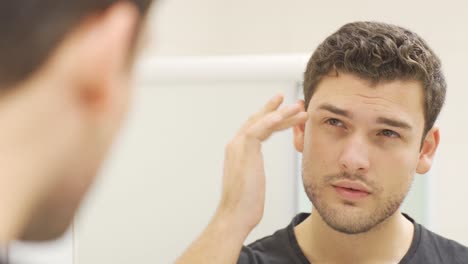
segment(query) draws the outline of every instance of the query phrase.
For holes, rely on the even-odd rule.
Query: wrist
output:
[[[243,242],[247,237],[256,225],[257,224],[250,224],[237,214],[230,212],[227,210],[218,210],[212,220],[212,225],[219,230],[223,230],[220,233],[226,234],[235,239],[240,240]]]

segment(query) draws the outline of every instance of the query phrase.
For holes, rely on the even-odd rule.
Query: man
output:
[[[119,126],[127,107],[132,59],[138,35],[151,0],[133,0],[129,1],[105,0],[56,1],[54,0],[30,1],[1,1],[0,6],[0,166],[0,247],[15,239],[34,240],[46,240],[58,237],[67,229],[84,194],[92,182]]]
[[[372,22],[358,22],[345,25],[319,45],[309,62],[305,73],[303,109],[307,111],[307,122],[294,125],[294,146],[303,156],[302,176],[305,190],[314,207],[311,214],[298,214],[289,226],[245,247],[241,246],[248,234],[259,222],[263,213],[265,186],[261,150],[261,142],[277,129],[277,113],[269,114],[279,104],[274,100],[245,124],[234,140],[227,146],[222,200],[214,218],[202,235],[179,260],[179,263],[271,263],[353,263],[360,264],[383,263],[420,264],[439,263],[468,263],[468,248],[431,232],[400,211],[400,207],[411,186],[415,173],[424,174],[430,170],[439,141],[439,130],[434,124],[445,100],[446,86],[440,61],[424,40],[411,31],[394,25]],[[285,108],[283,115],[293,110]]]

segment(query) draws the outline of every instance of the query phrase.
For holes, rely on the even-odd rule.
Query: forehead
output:
[[[331,104],[337,107],[345,109],[357,115],[389,115],[395,117],[402,117],[416,125],[420,123],[424,124],[423,89],[421,82],[409,80],[399,80],[379,83],[375,84],[351,74],[339,73],[339,76],[325,76],[319,84],[309,104],[309,111],[313,111],[319,106],[323,104]]]

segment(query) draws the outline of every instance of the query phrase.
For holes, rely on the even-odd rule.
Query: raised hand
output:
[[[241,128],[233,139],[227,144],[224,163],[223,190],[221,200],[215,215],[211,222],[197,240],[193,242],[183,255],[177,260],[176,264],[195,263],[213,264],[228,263],[237,263],[244,240],[251,231],[259,222],[263,216],[265,196],[265,176],[263,158],[261,150],[262,142],[269,138],[274,132],[280,131],[305,122],[307,119],[307,115],[302,104],[298,103],[285,107],[279,108],[283,101],[283,95],[278,95],[271,98],[262,109],[252,116],[248,120]]]
[[[235,136],[226,146],[224,166],[223,191],[221,201],[217,213],[228,216],[235,220],[236,225],[248,234],[258,223],[261,219],[263,215],[265,195],[265,177],[263,157],[261,150],[262,142],[269,138],[275,132],[280,131],[305,122],[307,118],[307,113],[303,111],[303,105],[299,103],[279,108],[283,101],[283,95],[276,95],[268,101],[262,109],[248,119]]]

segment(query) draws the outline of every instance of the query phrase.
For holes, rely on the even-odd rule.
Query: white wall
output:
[[[468,201],[466,189],[468,185],[468,173],[465,169],[468,127],[468,106],[467,102],[468,94],[465,70],[468,59],[468,33],[465,28],[468,23],[468,2],[451,0],[445,1],[408,1],[404,0],[382,1],[361,0],[351,1],[267,0],[200,0],[196,1],[182,0],[166,0],[159,3],[151,23],[157,32],[150,46],[150,52],[166,55],[202,55],[304,52],[311,53],[321,40],[345,23],[357,20],[374,20],[395,23],[409,28],[420,34],[441,57],[449,84],[447,103],[439,122],[441,129],[442,139],[438,155],[438,164],[433,186],[435,193],[431,200],[434,204],[432,220],[435,231],[468,245],[468,213],[462,205]]]

